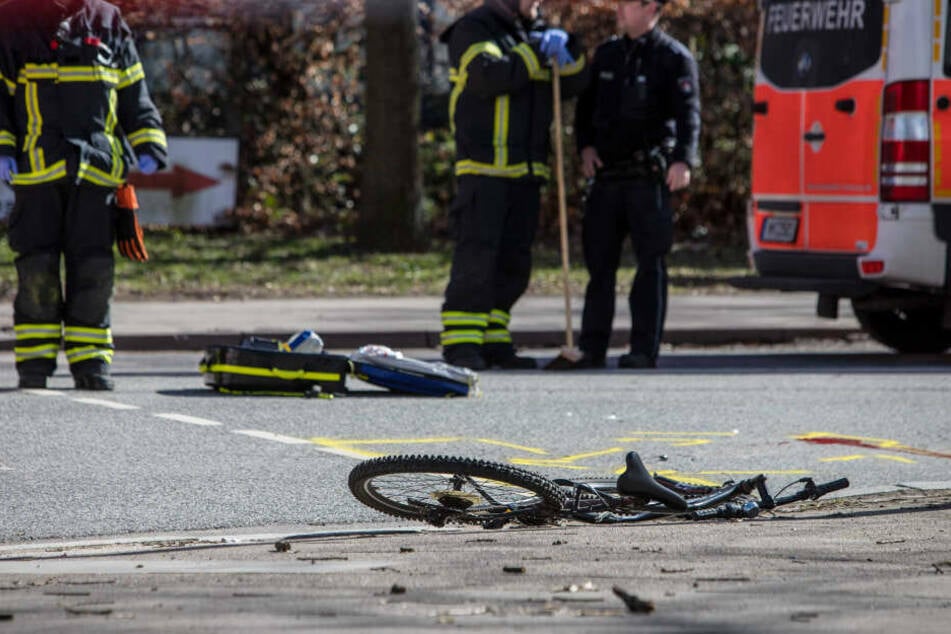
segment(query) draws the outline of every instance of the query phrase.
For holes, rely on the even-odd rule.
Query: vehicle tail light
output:
[[[865,259],[860,261],[861,272],[863,276],[870,276],[881,275],[885,269],[885,263],[881,260],[875,260]]]
[[[931,137],[929,118],[930,89],[927,79],[892,83],[886,86],[884,96],[880,183],[882,201],[891,202],[926,202],[930,200],[930,171]]]

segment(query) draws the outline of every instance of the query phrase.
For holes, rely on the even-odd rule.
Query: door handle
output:
[[[938,109],[943,111],[948,109],[951,105],[951,101],[946,95],[942,95],[937,99],[936,106]]]
[[[824,132],[808,132],[803,135],[804,140],[810,142],[823,141],[827,138]]]
[[[836,101],[834,106],[836,110],[849,114],[853,114],[856,109],[856,102],[854,98],[844,98]]]
[[[766,115],[768,112],[768,101],[754,101],[752,109],[754,115]]]

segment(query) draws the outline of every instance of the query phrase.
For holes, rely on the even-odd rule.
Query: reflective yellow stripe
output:
[[[449,115],[451,130],[455,134],[455,114],[458,100],[465,88],[468,76],[467,66],[480,54],[486,54],[496,58],[503,58],[503,52],[495,42],[479,42],[469,47],[461,57],[458,69],[450,69],[450,78],[454,84],[449,103]]]
[[[491,311],[489,318],[489,322],[493,324],[498,324],[507,328],[509,323],[510,323],[511,317],[510,313],[497,309]]]
[[[560,68],[560,75],[564,77],[575,75],[579,73],[584,69],[586,62],[585,55],[581,54],[575,62]]]
[[[120,78],[120,71],[102,66],[61,66],[57,64],[26,64],[20,71],[18,79],[19,83],[26,83],[49,80],[66,83],[79,82],[101,82],[113,86],[118,85]]]
[[[59,347],[57,344],[46,344],[42,345],[29,347],[14,347],[15,361],[18,362],[39,359],[55,359],[58,353]]]
[[[105,345],[111,345],[113,342],[112,334],[110,329],[71,327],[66,327],[64,335],[65,341],[69,343],[87,343]]]
[[[16,138],[12,133],[6,130],[0,130],[0,145],[5,145],[15,147]]]
[[[118,84],[118,89],[124,89],[145,78],[144,70],[140,62],[122,71]]]
[[[89,82],[102,83],[112,86],[116,86],[119,81],[119,72],[115,70],[97,66],[95,67],[59,67],[57,80],[62,83],[73,82]]]
[[[123,183],[122,179],[111,175],[87,163],[81,163],[78,172],[77,177],[93,184],[105,187],[117,187]]]
[[[73,348],[66,351],[66,356],[69,363],[74,364],[90,360],[101,360],[108,364],[112,362],[114,353],[112,349],[89,346],[90,347]]]
[[[16,89],[16,83],[12,81],[1,73],[0,74],[0,81],[5,85],[10,96],[14,96]]]
[[[42,65],[27,63],[20,71],[17,81],[21,83],[27,83],[38,80],[55,80],[58,75],[58,67],[56,64],[50,65]]]
[[[464,344],[471,344],[482,345],[484,341],[484,330],[444,330],[440,336],[440,342],[442,346],[446,346]]]
[[[512,338],[510,332],[506,329],[490,329],[485,332],[485,343],[512,343]]]
[[[13,185],[32,185],[54,181],[66,177],[66,161],[62,160],[50,167],[43,170],[34,172],[17,174],[13,176]]]
[[[286,370],[275,368],[270,369],[254,367],[223,364],[200,365],[200,371],[204,373],[227,373],[245,376],[276,378],[286,380],[307,380],[328,382],[341,380],[342,376],[338,373],[331,373],[311,372],[303,370]]]
[[[488,322],[488,315],[484,313],[473,313],[458,311],[442,311],[441,316],[443,326],[475,326],[484,328]]]
[[[527,163],[522,163],[500,167],[495,165],[477,162],[470,160],[457,161],[455,168],[456,175],[480,175],[510,178],[520,178],[530,174],[529,168]],[[532,173],[547,180],[550,176],[550,169],[547,165],[539,163],[532,163]]]
[[[42,129],[43,121],[38,99],[38,85],[27,81],[25,85],[25,103],[27,115],[27,133],[25,137],[23,151],[28,154],[31,172],[36,173],[42,172],[45,168],[43,156],[36,148]]]
[[[514,53],[518,54],[525,64],[531,78],[535,80],[542,71],[541,65],[534,51],[528,43],[523,42],[512,49]]]
[[[114,131],[117,124],[117,107],[118,97],[115,89],[111,89],[109,93],[109,109],[106,120],[105,129],[105,133],[110,143],[112,168],[110,176],[114,181],[121,181],[124,164],[122,157],[123,150],[118,138],[114,135]]]
[[[167,141],[165,133],[160,129],[145,128],[136,131],[128,135],[128,138],[133,147],[147,143],[153,143],[167,148]]]
[[[45,338],[54,337],[59,338],[62,333],[62,326],[59,324],[22,324],[14,326],[14,332],[17,339],[28,338]]]
[[[495,140],[494,144],[495,152],[494,165],[498,167],[504,167],[508,161],[508,137],[510,113],[510,98],[507,94],[496,98],[496,106],[494,128],[494,136]]]

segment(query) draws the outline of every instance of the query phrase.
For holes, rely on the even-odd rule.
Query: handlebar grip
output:
[[[754,518],[759,514],[760,508],[759,504],[751,499],[742,503],[736,502],[732,502],[724,504],[711,508],[697,510],[690,513],[688,517],[695,520],[699,520],[717,518]]]
[[[846,488],[850,486],[850,481],[846,478],[839,479],[822,484],[816,485],[815,489],[810,497],[816,499],[828,493]]]

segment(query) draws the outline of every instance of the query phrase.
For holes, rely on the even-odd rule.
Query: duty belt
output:
[[[598,169],[596,178],[603,181],[626,180],[652,180],[663,181],[666,171],[667,161],[660,147],[648,152],[636,151],[630,159],[615,161]]]

